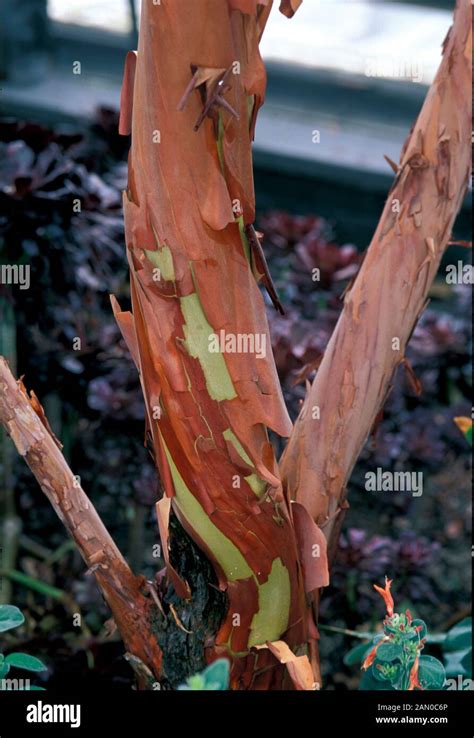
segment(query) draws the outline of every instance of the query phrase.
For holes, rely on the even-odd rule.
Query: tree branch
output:
[[[450,237],[452,225],[462,202],[470,176],[471,104],[471,5],[469,0],[460,0],[457,5],[454,24],[444,42],[442,62],[416,123],[403,148],[399,169],[365,259],[355,282],[345,298],[343,310],[281,461],[282,478],[293,498],[304,504],[314,519],[322,525],[331,550],[346,486],[351,472],[389,390],[394,370],[403,360],[406,346],[415,325],[426,304],[427,295]]]
[[[134,575],[115,544],[96,511],[67,464],[54,437],[49,429],[40,404],[34,395],[29,398],[21,383],[16,382],[4,358],[0,356],[0,422],[12,439],[19,453],[25,460],[57,514],[76,543],[87,566],[94,574],[98,584],[110,608],[127,650],[140,659],[159,678],[161,664],[161,652],[151,631],[152,601],[142,593],[145,578]]]

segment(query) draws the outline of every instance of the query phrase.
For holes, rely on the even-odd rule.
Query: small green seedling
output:
[[[229,688],[230,670],[230,665],[228,659],[218,659],[211,664],[200,673],[189,677],[186,684],[177,688],[180,690],[191,690],[195,691],[206,690],[226,690]]]

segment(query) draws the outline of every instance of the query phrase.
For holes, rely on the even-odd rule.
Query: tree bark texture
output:
[[[93,506],[65,461],[60,449],[60,445],[50,429],[42,408],[33,392],[29,398],[21,382],[16,382],[4,358],[0,356],[0,421],[16,446],[18,453],[24,458],[54,509],[76,544],[87,566],[93,573],[111,611],[127,650],[142,661],[158,679],[161,672],[162,655],[152,631],[152,611],[155,606],[150,597],[145,594],[145,577],[134,576],[102,522]]]
[[[272,4],[245,0],[180,0],[156,4],[143,2],[138,52],[127,55],[121,110],[121,132],[132,134],[128,184],[124,205],[133,313],[122,312],[113,299],[116,317],[139,370],[147,412],[147,427],[166,497],[158,506],[162,539],[170,506],[188,533],[211,560],[228,599],[227,615],[207,655],[210,660],[224,654],[233,660],[232,683],[235,688],[278,688],[289,680],[270,647],[251,652],[251,648],[283,639],[293,648],[305,650],[317,635],[306,600],[299,546],[305,546],[297,528],[301,515],[295,516],[283,489],[267,428],[285,437],[292,431],[273,362],[264,304],[257,282],[260,276],[272,291],[252,224],[255,216],[251,147],[256,115],[265,94],[265,70],[257,47]],[[243,335],[260,341],[261,353],[212,351],[208,337],[222,333],[236,340]],[[309,545],[313,530],[303,521],[303,532]],[[188,588],[174,576],[174,583],[186,598]],[[315,673],[308,686],[320,677],[314,657]],[[323,557],[313,565],[323,570]],[[287,15],[295,8],[284,4]]]
[[[282,458],[280,467],[287,494],[306,507],[312,517],[324,530],[330,550],[334,550],[338,528],[338,519],[345,503],[345,492],[351,472],[389,391],[394,372],[404,359],[406,347],[415,325],[427,302],[428,293],[451,235],[452,226],[466,192],[471,172],[471,125],[472,6],[469,0],[458,0],[453,24],[443,44],[443,59],[418,118],[403,147],[396,176],[368,251],[353,285],[346,293],[343,310]]]
[[[256,116],[265,94],[265,70],[257,47],[271,8],[271,0],[145,0],[142,9],[139,49],[127,56],[122,93],[120,131],[132,135],[128,186],[124,196],[127,250],[131,276],[132,312],[123,311],[112,296],[113,310],[139,372],[146,406],[148,437],[165,492],[156,509],[170,589],[185,605],[193,600],[193,586],[169,549],[168,523],[173,514],[211,563],[228,605],[217,635],[206,643],[207,661],[226,655],[232,662],[232,689],[314,689],[320,681],[317,647],[318,634],[313,613],[321,589],[328,584],[327,549],[334,550],[349,476],[383,402],[435,276],[470,177],[470,125],[471,3],[458,0],[454,25],[445,42],[442,63],[418,119],[404,146],[393,186],[359,274],[346,295],[343,310],[293,432],[278,383],[259,281],[280,308],[253,224],[255,214],[251,148]],[[133,575],[62,456],[35,396],[29,397],[0,360],[0,419],[96,576],[130,654],[159,680],[163,662],[156,636],[156,612],[160,602],[144,593],[144,579]],[[291,437],[279,467],[267,431]],[[301,0],[283,0],[279,9],[291,17]]]

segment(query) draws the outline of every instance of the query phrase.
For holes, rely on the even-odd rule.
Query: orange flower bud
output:
[[[381,595],[384,600],[386,607],[387,615],[392,616],[394,612],[394,603],[393,598],[391,594],[390,589],[392,581],[385,577],[385,588],[382,588],[377,585],[373,585],[375,590]]]
[[[408,690],[411,691],[416,688],[422,690],[423,688],[420,683],[418,676],[419,660],[419,656],[417,656],[410,672],[409,685]]]
[[[376,653],[377,649],[380,644],[378,642],[371,650],[365,659],[363,663],[361,668],[365,670],[373,663],[376,657]]]

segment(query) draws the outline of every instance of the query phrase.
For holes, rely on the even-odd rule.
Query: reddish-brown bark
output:
[[[404,359],[406,345],[426,302],[428,293],[451,235],[451,230],[469,183],[471,167],[471,104],[472,6],[469,0],[458,0],[453,25],[444,43],[443,60],[417,120],[403,148],[398,171],[374,236],[355,282],[345,297],[344,307],[282,459],[280,467],[288,493],[306,507],[315,521],[323,527],[332,549],[337,531],[337,520],[350,474],[387,394],[394,371]]]
[[[221,588],[227,592],[228,610],[214,643],[208,644],[208,660],[226,654],[231,660],[233,689],[312,689],[320,680],[317,653],[317,632],[310,607],[327,581],[326,537],[333,549],[348,477],[383,400],[435,275],[469,178],[470,104],[470,1],[460,0],[454,26],[446,42],[441,68],[402,154],[400,168],[363,266],[345,301],[344,308],[279,468],[266,432],[268,428],[285,437],[291,432],[271,353],[210,351],[209,334],[260,336],[270,348],[264,305],[256,282],[261,279],[278,305],[252,226],[255,214],[250,147],[257,113],[265,92],[265,72],[257,46],[271,7],[270,0],[175,0],[157,5],[143,3],[139,51],[127,57],[122,98],[120,131],[132,134],[128,187],[124,201],[133,313],[123,312],[113,298],[112,307],[139,371],[146,404],[148,434],[166,494],[157,507],[161,537],[170,580],[184,603],[194,593],[169,564],[167,526],[171,509],[214,566]],[[159,678],[162,658],[150,625],[154,606],[142,590],[143,579],[133,575],[65,463],[40,413],[15,383],[4,361],[0,363],[0,418],[76,542],[102,588],[129,651]],[[291,17],[301,0],[282,0],[281,11]],[[319,407],[319,419],[312,420],[312,407]],[[394,337],[400,340],[399,350],[392,349]]]
[[[131,271],[133,315],[114,310],[139,370],[148,413],[147,426],[165,490],[182,525],[214,564],[221,588],[228,594],[228,612],[208,658],[223,654],[233,657],[233,685],[242,688],[281,686],[284,673],[270,650],[251,653],[252,646],[283,638],[294,647],[303,646],[316,635],[305,602],[304,584],[293,517],[282,488],[267,428],[286,436],[291,430],[270,349],[259,358],[255,353],[211,353],[208,344],[209,333],[258,337],[271,347],[265,311],[255,276],[269,277],[256,263],[249,230],[255,216],[251,147],[255,118],[265,91],[265,71],[257,46],[272,3],[205,0],[143,5],[139,52],[128,56],[122,98],[121,131],[132,133],[128,187],[124,202],[128,254]]]

